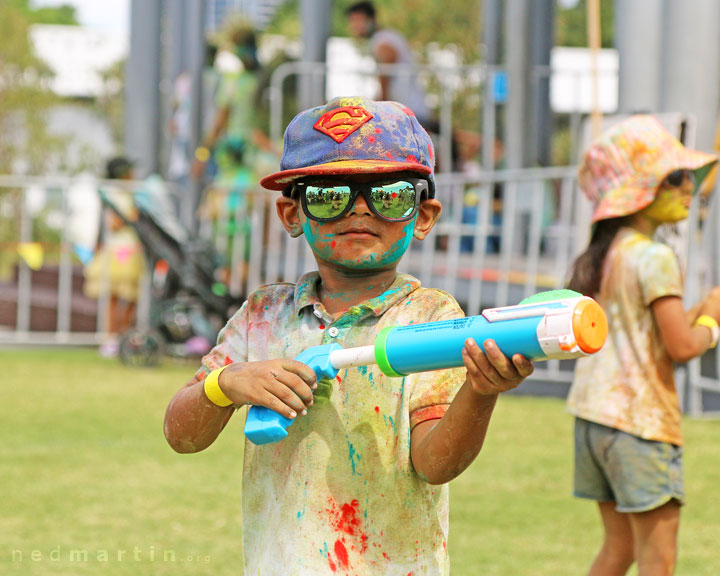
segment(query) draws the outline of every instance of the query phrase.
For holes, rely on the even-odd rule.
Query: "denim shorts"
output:
[[[604,502],[616,502],[618,512],[637,513],[656,509],[673,499],[684,505],[685,499],[682,468],[682,448],[668,443],[646,440],[624,432],[578,418],[575,419],[575,453],[574,496]]]

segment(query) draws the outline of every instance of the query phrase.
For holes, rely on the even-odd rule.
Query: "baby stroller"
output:
[[[151,273],[152,284],[149,329],[133,328],[121,336],[119,347],[119,358],[125,365],[144,366],[156,365],[165,354],[177,357],[201,356],[212,347],[220,330],[239,303],[229,296],[226,286],[214,278],[219,257],[210,243],[194,236],[179,221],[168,198],[163,190],[149,182],[147,187],[133,193],[133,203],[136,209],[136,217],[131,219],[119,209],[113,199],[111,191],[100,191],[101,201],[134,228],[143,246]]]

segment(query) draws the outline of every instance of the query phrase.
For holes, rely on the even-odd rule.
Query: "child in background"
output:
[[[142,245],[134,229],[115,211],[106,207],[104,211],[105,223],[103,229],[104,237],[99,241],[93,258],[84,269],[85,282],[84,291],[87,296],[97,299],[105,288],[109,291],[107,330],[107,337],[99,349],[100,354],[107,357],[118,356],[120,336],[134,326],[140,281],[145,271],[146,264]],[[132,221],[138,217],[133,201],[132,191],[118,186],[106,186],[104,192],[127,220]],[[106,178],[110,180],[123,180],[128,181],[133,179],[133,165],[126,157],[115,157],[108,161],[106,167]]]
[[[498,394],[517,386],[534,368],[521,354],[508,360],[489,339],[484,350],[468,339],[463,350],[465,368],[388,378],[376,366],[342,369],[328,394],[321,394],[312,368],[291,359],[310,346],[335,342],[346,348],[371,344],[384,327],[457,318],[463,315],[455,299],[440,290],[421,288],[417,279],[396,270],[412,239],[424,240],[441,214],[441,204],[435,197],[432,142],[409,109],[397,103],[340,97],[323,106],[303,111],[287,126],[281,171],[260,181],[267,189],[283,191],[276,203],[279,218],[291,237],[305,236],[317,261],[318,271],[305,274],[296,284],[280,283],[256,290],[228,323],[193,379],[170,401],[165,418],[165,435],[177,452],[197,452],[212,444],[238,408],[249,404],[267,407],[295,421],[284,441],[262,446],[245,443],[243,481],[243,542],[245,574],[281,575],[296,574],[448,574],[448,482],[465,470],[480,452]],[[384,196],[401,190],[412,199],[407,205],[383,204]],[[218,486],[218,493],[232,497],[234,486]]]
[[[674,362],[686,362],[715,346],[719,337],[720,289],[715,288],[700,305],[687,312],[683,306],[683,281],[677,257],[669,247],[652,239],[658,226],[687,219],[691,197],[718,159],[711,155],[687,149],[650,116],[634,116],[613,127],[586,151],[579,170],[580,187],[596,203],[590,247],[576,260],[569,288],[596,298],[606,311],[609,324],[608,340],[600,353],[578,360],[568,400],[569,411],[576,416],[574,496],[597,500],[604,529],[604,542],[588,574],[596,576],[624,575],[635,561],[640,574],[668,575],[674,572],[680,511],[683,501],[681,412],[674,381]]]

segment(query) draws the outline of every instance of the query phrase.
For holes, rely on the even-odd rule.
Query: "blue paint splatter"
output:
[[[349,453],[349,457],[351,464],[353,475],[357,475],[356,464],[356,458],[358,461],[362,458],[356,451],[352,443],[348,441]]]

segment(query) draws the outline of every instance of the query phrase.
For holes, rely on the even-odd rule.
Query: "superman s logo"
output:
[[[338,143],[342,142],[351,134],[372,118],[372,114],[365,109],[359,106],[345,106],[328,111],[320,117],[313,127],[317,130],[329,136]]]

